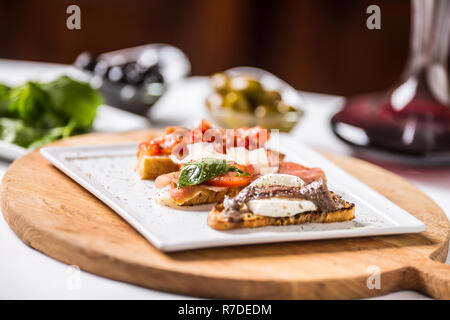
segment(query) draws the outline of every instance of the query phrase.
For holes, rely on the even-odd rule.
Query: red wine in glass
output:
[[[386,151],[394,155],[401,155],[421,161],[440,162],[450,162],[450,100],[447,63],[450,28],[450,0],[412,0],[412,19],[411,48],[406,68],[402,75],[399,83],[386,92],[365,94],[348,99],[343,109],[334,116],[331,121],[332,129],[339,138],[353,145],[380,151]]]

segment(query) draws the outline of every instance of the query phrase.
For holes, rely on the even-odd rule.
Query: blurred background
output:
[[[2,42],[0,49],[0,58],[19,59],[65,63],[71,64],[80,52],[87,50],[95,54],[143,44],[160,42],[172,44],[184,51],[191,61],[193,75],[206,75],[238,65],[249,65],[263,68],[275,74],[301,90],[342,95],[348,95],[385,89],[396,81],[406,61],[410,23],[410,0],[381,1],[351,0],[342,1],[324,0],[309,1],[289,0],[274,1],[270,0],[195,0],[187,1],[167,0],[163,1],[121,0],[97,1],[82,0],[76,1],[0,0],[0,35]],[[82,30],[67,30],[66,25],[66,9],[71,3],[81,6]],[[381,30],[367,30],[366,25],[366,9],[371,3],[381,7]]]

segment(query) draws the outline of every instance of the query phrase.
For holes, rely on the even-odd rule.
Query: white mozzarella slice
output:
[[[308,200],[289,199],[281,198],[270,198],[268,199],[251,200],[247,202],[247,206],[250,211],[255,214],[264,216],[275,217],[283,217],[292,216],[301,213],[309,211],[313,211],[318,210],[314,203]]]
[[[279,185],[291,187],[301,187],[304,185],[304,181],[298,177],[293,175],[286,174],[282,174],[270,173],[272,174],[267,174],[260,177],[251,183],[251,186],[260,187],[262,187],[274,185]]]

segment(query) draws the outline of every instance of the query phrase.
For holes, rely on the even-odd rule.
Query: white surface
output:
[[[72,268],[32,249],[21,242],[8,226],[2,217],[0,218],[0,298],[7,299],[163,299],[191,298],[156,291],[103,278],[82,271],[78,273]],[[353,155],[351,149],[333,135],[328,125],[331,115],[338,110],[342,102],[342,98],[324,95],[304,94],[307,104],[305,108],[306,114],[302,121],[293,133],[298,140],[316,148],[344,155]],[[175,121],[188,122],[206,115],[201,105],[204,98],[205,79],[196,77],[184,83],[176,84],[171,91],[167,93],[155,107],[153,112],[161,126]],[[450,212],[450,169],[424,169],[381,163],[377,164],[406,178],[431,197],[449,216]],[[44,64],[18,61],[0,60],[0,80],[18,78],[22,79],[64,67],[60,65]],[[402,291],[379,297],[379,299],[427,299],[428,297],[413,291]],[[0,177],[5,173],[9,163],[0,160]]]
[[[28,150],[22,147],[8,142],[2,141],[0,141],[0,158],[3,159],[12,161],[26,154]]]
[[[139,142],[135,143],[72,147],[51,147],[41,149],[41,154],[61,170],[104,202],[135,228],[156,247],[163,251],[174,251],[222,246],[291,241],[356,237],[403,233],[421,232],[425,230],[425,225],[405,211],[329,161],[311,149],[285,135],[279,137],[279,151],[286,155],[286,160],[310,166],[316,166],[322,168],[326,174],[330,189],[356,206],[356,218],[351,221],[327,224],[313,223],[302,225],[221,231],[214,230],[207,225],[206,220],[207,213],[212,206],[206,206],[202,211],[198,208],[190,208],[189,212],[156,204],[153,200],[160,189],[156,188],[153,181],[142,181],[134,170],[136,163],[135,155]]]

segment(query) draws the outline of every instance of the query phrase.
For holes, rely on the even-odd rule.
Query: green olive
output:
[[[277,112],[277,108],[278,104],[282,101],[281,96],[278,92],[274,91],[264,91],[253,100],[256,105],[265,105],[271,107],[271,109],[275,112]]]
[[[221,94],[225,94],[228,92],[229,80],[228,76],[226,74],[222,73],[215,73],[217,74],[213,74],[210,78],[210,82],[213,89],[217,92]]]
[[[266,103],[274,106],[275,109],[276,107],[276,106],[281,100],[282,102],[282,98],[281,94],[277,91],[266,91],[265,94]]]
[[[267,105],[260,105],[255,108],[254,113],[257,118],[262,118],[272,114],[276,113],[276,109],[273,108],[273,106]]]
[[[268,99],[274,102],[277,102],[282,100],[282,96],[281,95],[278,91],[272,90],[270,91],[266,91],[266,95]]]
[[[254,116],[261,121],[275,121],[276,116],[280,116],[289,113],[299,113],[294,107],[285,103],[282,98],[280,92],[273,90],[265,90],[262,84],[258,81],[250,77],[242,75],[231,77],[223,73],[216,73],[211,76],[210,80],[214,93],[209,96],[206,101],[208,109],[215,110],[222,108],[227,109],[231,117],[233,118],[233,111],[244,112]],[[229,119],[231,121],[238,122],[238,119]]]
[[[224,96],[223,107],[232,109],[236,111],[245,112],[250,112],[251,110],[251,106],[250,104],[243,94],[238,92],[233,91],[228,93]]]
[[[283,114],[289,112],[296,112],[297,110],[296,108],[283,102],[284,101],[280,101],[276,106],[278,111],[279,112]]]
[[[207,97],[206,102],[207,107],[211,110],[216,110],[222,107],[224,98],[223,100],[223,96],[217,93],[212,93]]]
[[[256,80],[243,76],[237,76],[230,79],[229,86],[230,90],[240,92],[250,97],[254,97],[264,92],[264,90],[261,84],[261,83]]]

